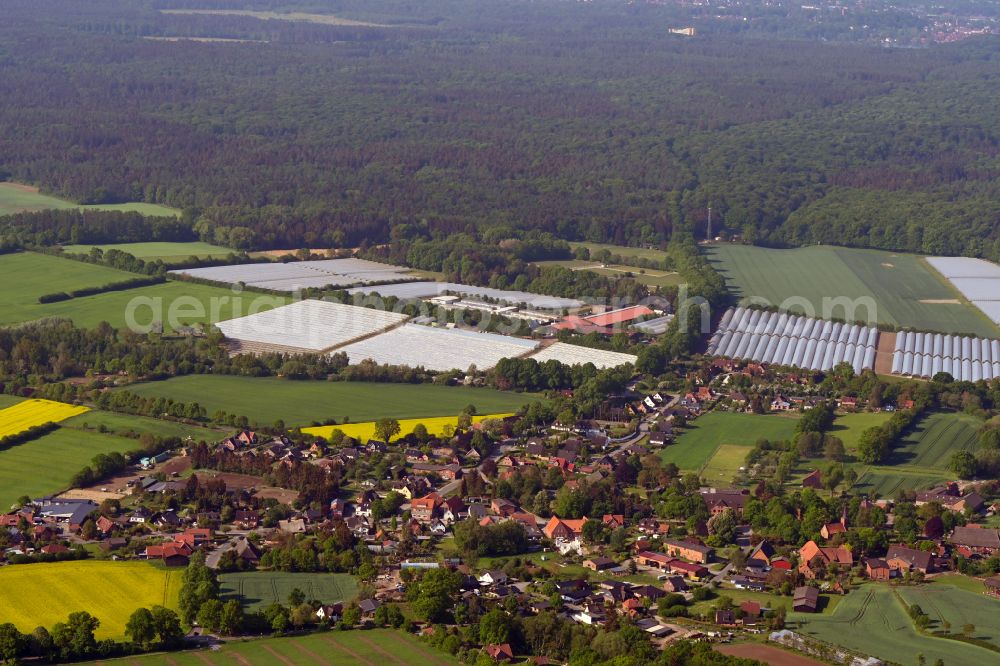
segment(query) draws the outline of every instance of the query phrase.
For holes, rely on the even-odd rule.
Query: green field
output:
[[[891,454],[887,464],[875,466],[857,465],[859,477],[856,485],[861,489],[881,497],[892,497],[900,490],[921,490],[949,479],[953,476],[949,469],[949,462],[953,453],[961,450],[974,451],[977,446],[977,430],[983,421],[975,417],[959,413],[934,413],[923,418],[898,444]]]
[[[132,255],[138,258],[150,260],[159,259],[167,263],[185,260],[193,256],[200,258],[207,258],[226,257],[236,252],[235,250],[203,242],[141,242],[133,243],[90,245],[68,245],[63,247],[64,252],[79,254],[88,254],[93,247],[97,247],[104,251],[115,249]]]
[[[740,297],[760,297],[777,306],[791,298],[803,299],[811,305],[813,315],[825,318],[868,319],[872,322],[949,333],[966,333],[988,338],[997,337],[1000,331],[976,309],[964,303],[934,303],[925,301],[960,301],[960,295],[931,271],[922,259],[915,255],[899,254],[870,250],[820,246],[789,250],[780,250],[738,245],[717,245],[707,250],[711,262],[724,276],[730,289]],[[855,315],[846,318],[842,306],[825,313],[822,299],[844,297],[853,300],[868,297],[877,305],[875,313],[860,307]],[[803,305],[789,303],[789,311],[804,312]]]
[[[230,289],[177,281],[129,290],[111,292],[45,304],[37,303],[41,295],[89,287],[97,287],[140,277],[135,274],[64,258],[32,253],[0,255],[0,273],[6,278],[0,286],[0,326],[53,317],[68,318],[80,327],[93,327],[105,320],[117,328],[125,327],[131,321],[142,327],[154,321],[166,322],[167,331],[176,326],[214,322],[245,315],[253,302],[265,304],[257,310],[265,310],[285,302],[285,298],[246,293],[236,298]]]
[[[130,385],[126,389],[145,396],[160,396],[186,402],[197,402],[210,413],[220,409],[233,414],[244,415],[265,425],[282,419],[288,426],[302,426],[327,419],[336,419],[340,423],[347,417],[352,422],[370,421],[385,417],[401,419],[437,416],[453,416],[472,403],[480,414],[514,412],[526,403],[538,399],[534,395],[503,392],[490,389],[445,386],[428,384],[388,384],[353,382],[293,381],[274,378],[253,378],[233,376],[189,375],[158,382]]]
[[[23,401],[25,399],[20,397],[4,394],[0,394],[0,410],[14,405],[18,403]]]
[[[617,255],[624,258],[634,258],[645,259],[660,262],[667,260],[667,253],[663,250],[613,245],[609,244],[586,242],[570,242],[570,246],[574,250],[580,247],[585,247],[590,250],[592,257],[602,250],[608,250],[612,256]]]
[[[289,593],[297,587],[304,593],[307,600],[317,600],[325,604],[352,601],[357,594],[358,588],[356,578],[347,574],[266,572],[223,573],[220,577],[222,598],[239,598],[248,611],[260,610],[272,603],[288,604]]]
[[[157,204],[141,203],[82,205],[40,193],[29,187],[8,182],[0,182],[0,215],[7,215],[15,213],[57,209],[70,209],[133,212],[137,212],[147,216],[176,217],[180,215],[180,210]]]
[[[941,624],[945,620],[951,624],[950,633],[961,633],[964,625],[972,623],[975,627],[974,635],[977,639],[988,641],[1000,648],[1000,602],[997,598],[980,593],[975,593],[949,585],[934,583],[915,587],[899,587],[899,593],[907,604],[916,604],[936,622],[932,629],[938,631],[943,631]]]
[[[647,286],[661,287],[676,286],[684,282],[683,277],[677,272],[649,269],[645,269],[619,264],[600,264],[599,262],[578,260],[555,260],[535,262],[539,266],[559,266],[575,271],[583,270],[608,277],[617,278],[627,277]]]
[[[171,570],[146,562],[76,561],[7,566],[0,569],[0,623],[12,622],[22,632],[29,633],[39,626],[51,629],[56,622],[64,622],[70,613],[85,610],[99,619],[101,623],[96,633],[98,638],[124,638],[124,628],[129,617],[136,608],[162,605],[176,609],[181,585],[182,570]]]
[[[665,463],[672,462],[685,471],[701,471],[712,458],[721,445],[743,448],[747,452],[759,439],[786,440],[793,437],[797,418],[793,416],[777,415],[760,415],[724,412],[712,412],[690,422],[686,430],[677,438],[676,442],[662,449],[658,454]],[[728,446],[724,456],[729,460],[724,464],[731,465],[735,453]]]
[[[37,497],[66,490],[74,474],[90,463],[93,457],[100,453],[122,452],[139,448],[137,440],[68,428],[61,428],[37,439],[0,451],[0,510],[5,510],[23,495]]]
[[[701,475],[706,482],[711,484],[726,485],[730,484],[740,468],[744,466],[748,451],[745,445],[721,444],[701,471]]]
[[[295,664],[341,666],[458,666],[459,660],[401,631],[388,629],[335,631],[312,634],[298,637],[226,642],[219,649],[210,651],[163,653],[117,660],[102,660],[101,664],[127,664],[131,666],[289,666]]]
[[[218,430],[153,418],[121,414],[99,410],[93,410],[62,422],[63,426],[83,430],[97,430],[103,426],[105,434],[127,436],[131,433],[149,433],[161,437],[177,437],[183,440],[190,438],[194,441],[213,441],[229,434]]]
[[[851,591],[837,606],[831,614],[813,615],[802,613],[789,613],[788,619],[792,629],[827,642],[901,664],[916,664],[916,655],[922,652],[928,665],[941,658],[946,665],[997,663],[998,654],[989,650],[956,641],[923,635],[917,632],[905,610],[887,586],[868,584]]]
[[[865,412],[848,413],[837,417],[833,426],[830,430],[829,434],[841,439],[849,452],[857,448],[861,434],[868,428],[880,426],[893,415],[889,412],[877,412],[879,413]]]

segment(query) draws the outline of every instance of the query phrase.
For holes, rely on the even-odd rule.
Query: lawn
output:
[[[0,623],[12,622],[22,632],[29,633],[40,625],[51,629],[56,622],[64,622],[70,613],[85,610],[102,621],[96,633],[98,638],[124,638],[125,623],[136,608],[163,605],[176,609],[181,583],[182,570],[170,570],[145,562],[76,561],[8,566],[0,569]]]
[[[218,650],[137,656],[119,660],[102,660],[104,664],[127,664],[133,666],[288,666],[292,664],[342,666],[458,666],[458,660],[448,654],[420,641],[413,635],[390,629],[375,629],[366,631],[326,632],[290,638],[271,638],[258,640],[225,642]]]
[[[69,209],[135,212],[148,216],[178,217],[182,211],[158,204],[140,203],[81,205],[62,199],[40,193],[37,188],[10,182],[0,182],[0,215],[7,215],[19,212],[27,212],[57,209]]]
[[[328,419],[362,422],[387,417],[400,419],[455,415],[472,403],[480,413],[499,413],[516,411],[524,404],[538,399],[537,395],[503,392],[485,388],[452,387],[429,384],[391,384],[350,382],[294,381],[275,378],[256,378],[208,375],[189,375],[158,382],[131,385],[124,388],[141,395],[169,397],[186,402],[197,402],[211,414],[220,409],[233,414],[244,415],[260,423],[269,424],[281,419],[290,427],[308,425]]]
[[[692,421],[674,443],[661,450],[658,454],[665,463],[672,462],[685,471],[700,471],[711,459],[720,445],[729,445],[749,449],[761,438],[774,441],[791,439],[794,434],[797,416],[773,415],[759,415],[724,412],[712,412]]]
[[[841,439],[849,452],[856,449],[861,435],[867,428],[880,426],[893,415],[889,412],[882,411],[877,413],[869,412],[862,412],[850,413],[837,417],[834,424],[828,433]]]
[[[19,397],[6,394],[0,394],[0,409],[6,408],[22,402],[24,398]]]
[[[975,628],[973,636],[981,640],[989,641],[1000,648],[1000,600],[980,593],[975,593],[944,584],[934,584],[915,587],[899,587],[899,593],[907,604],[916,604],[937,623],[931,627],[935,631],[945,631],[941,625],[943,621],[950,622],[950,633],[961,633],[965,624],[973,624]]]
[[[744,466],[748,450],[745,445],[721,444],[701,472],[702,477],[708,484],[729,485],[738,472],[740,468]]]
[[[185,260],[193,256],[200,258],[207,258],[226,257],[237,251],[205,242],[141,242],[133,243],[90,245],[68,245],[63,247],[65,252],[88,254],[93,247],[98,247],[104,251],[115,249],[132,255],[138,258],[150,260],[160,259],[167,263]]]
[[[996,663],[997,654],[986,649],[955,641],[923,635],[917,632],[906,612],[887,586],[868,584],[852,591],[842,600],[830,615],[813,615],[801,613],[789,613],[788,620],[794,630],[827,642],[883,659],[903,664],[916,664],[916,655],[922,652],[928,665],[941,658],[945,664],[977,664]]]
[[[70,427],[82,430],[99,430],[103,427],[103,433],[128,437],[133,433],[141,434],[148,433],[161,437],[177,437],[183,440],[190,438],[195,442],[204,440],[209,442],[220,439],[230,433],[208,428],[153,418],[121,414],[99,410],[95,410],[71,418],[61,424],[65,427]]]
[[[49,423],[57,423],[67,419],[87,412],[89,408],[48,400],[32,399],[19,402],[12,406],[0,410],[0,438],[18,434],[33,427]]]
[[[223,573],[220,577],[222,598],[239,598],[248,611],[260,610],[272,603],[288,604],[289,595],[293,589],[298,588],[305,594],[306,600],[317,600],[327,604],[350,601],[356,596],[358,588],[356,578],[347,574],[266,572]]]
[[[139,448],[137,440],[68,428],[61,428],[34,440],[0,451],[0,509],[5,509],[23,495],[37,497],[62,491],[68,488],[71,478],[99,453],[122,452]]]
[[[346,424],[334,426],[324,426],[308,428],[303,428],[303,432],[328,439],[335,430],[341,430],[345,435],[364,442],[375,437],[377,422],[372,421]],[[399,420],[400,432],[393,440],[410,435],[418,424],[423,424],[431,436],[443,436],[446,426],[457,427],[458,421],[458,416],[442,416]],[[513,415],[510,413],[475,416],[472,420],[474,424],[490,418],[504,418]]]
[[[812,312],[806,313],[824,318],[846,318],[842,306],[825,312],[824,298],[873,299],[875,312],[867,312],[862,306],[851,320],[869,318],[870,322],[955,334],[971,334],[988,338],[997,337],[998,329],[976,309],[961,302],[959,294],[932,272],[920,256],[868,250],[822,246],[783,250],[737,245],[716,245],[707,250],[711,262],[724,276],[730,289],[738,296],[762,298],[776,306],[792,298],[809,302]],[[799,302],[788,309],[803,313],[804,307]]]

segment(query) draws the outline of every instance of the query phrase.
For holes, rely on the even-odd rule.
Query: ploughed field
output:
[[[706,249],[710,262],[724,276],[731,291],[740,298],[762,298],[773,307],[786,304],[791,312],[826,318],[854,320],[868,318],[868,324],[885,324],[922,330],[994,338],[1000,335],[996,326],[975,308],[962,301],[960,294],[933,272],[920,256],[879,251],[826,246],[784,250],[738,245],[717,245]],[[874,303],[874,311],[859,307],[855,316],[848,316],[841,306],[824,313],[824,298]]]
[[[351,382],[295,381],[273,378],[257,378],[209,375],[188,375],[155,382],[131,385],[124,388],[144,396],[166,397],[185,402],[197,402],[211,414],[217,410],[248,417],[253,422],[268,424],[281,420],[288,426],[305,426],[331,419],[356,423],[388,417],[399,419],[439,416],[453,417],[470,404],[476,407],[478,413],[489,414],[515,412],[523,405],[538,400],[537,395],[507,392],[483,388],[453,387],[430,384],[392,384]]]

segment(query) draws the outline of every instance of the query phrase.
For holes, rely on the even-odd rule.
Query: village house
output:
[[[702,498],[713,517],[731,509],[737,518],[741,518],[747,501],[749,500],[749,491],[707,491],[701,493]]]
[[[687,541],[673,540],[668,539],[663,541],[663,548],[668,555],[685,559],[690,561],[704,564],[710,562],[714,554],[714,549],[699,543]]]
[[[804,477],[801,483],[803,488],[810,488],[820,490],[823,488],[822,479],[822,474],[820,470],[815,470]]]
[[[830,547],[820,547],[814,541],[810,540],[799,550],[799,571],[808,579],[815,579],[821,570],[826,570],[832,565],[839,565],[846,569],[853,565],[853,557],[850,550],[846,546]]]
[[[867,558],[865,561],[865,571],[866,577],[872,580],[883,581],[888,581],[892,576],[892,572],[888,563],[883,558]]]
[[[978,555],[988,557],[1000,551],[1000,530],[983,528],[975,526],[955,527],[949,542],[962,554],[967,557]]]
[[[424,497],[412,500],[411,503],[411,517],[415,520],[421,523],[428,523],[438,516],[438,510],[441,505],[441,497],[436,493],[432,493]]]
[[[891,545],[884,559],[888,565],[891,571],[907,572],[916,570],[925,574],[932,570],[933,559],[932,558],[932,553],[906,547],[902,545]]]
[[[583,561],[582,566],[596,572],[614,568],[618,565],[614,560],[606,557],[593,557]]]
[[[543,527],[543,532],[546,537],[552,540],[572,541],[578,539],[582,534],[583,525],[588,521],[586,516],[580,519],[561,519],[556,516],[552,516],[547,524]]]

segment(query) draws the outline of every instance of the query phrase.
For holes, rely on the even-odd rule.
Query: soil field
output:
[[[7,215],[19,212],[27,212],[56,209],[60,210],[69,209],[135,212],[148,216],[177,217],[181,214],[180,210],[157,204],[141,203],[82,205],[40,193],[38,187],[8,182],[0,182],[0,215]]]
[[[877,323],[945,333],[968,334],[989,338],[998,337],[998,328],[974,308],[954,301],[956,294],[951,286],[934,274],[920,256],[859,249],[821,246],[784,250],[738,245],[715,245],[707,250],[710,262],[722,273],[732,292],[741,298],[751,297],[760,298],[775,306],[788,302],[790,311],[828,319],[866,320],[873,325]],[[860,306],[854,314],[845,312],[844,307],[824,307],[824,299],[844,298]],[[863,307],[865,303],[873,305],[873,309]]]
[[[220,409],[232,414],[243,415],[261,424],[271,424],[280,419],[289,427],[304,426],[335,418],[340,424],[346,419],[353,423],[386,418],[406,419],[456,415],[471,403],[481,413],[503,413],[516,411],[523,405],[539,399],[533,394],[503,392],[490,389],[421,384],[417,385],[350,382],[294,381],[275,378],[253,378],[233,376],[189,375],[156,382],[131,385],[124,388],[144,396],[160,396],[188,402],[197,402],[210,413]]]
[[[78,561],[7,566],[0,569],[0,623],[13,622],[21,632],[29,633],[40,625],[51,629],[56,622],[64,622],[70,613],[85,610],[99,619],[101,623],[96,633],[98,638],[124,638],[125,625],[134,609],[159,605],[176,609],[181,585],[182,569],[168,570],[164,567],[145,562]]]
[[[822,662],[773,646],[754,643],[743,643],[745,644],[725,645],[714,646],[715,650],[726,655],[747,659],[753,659],[772,666],[825,666]]]

